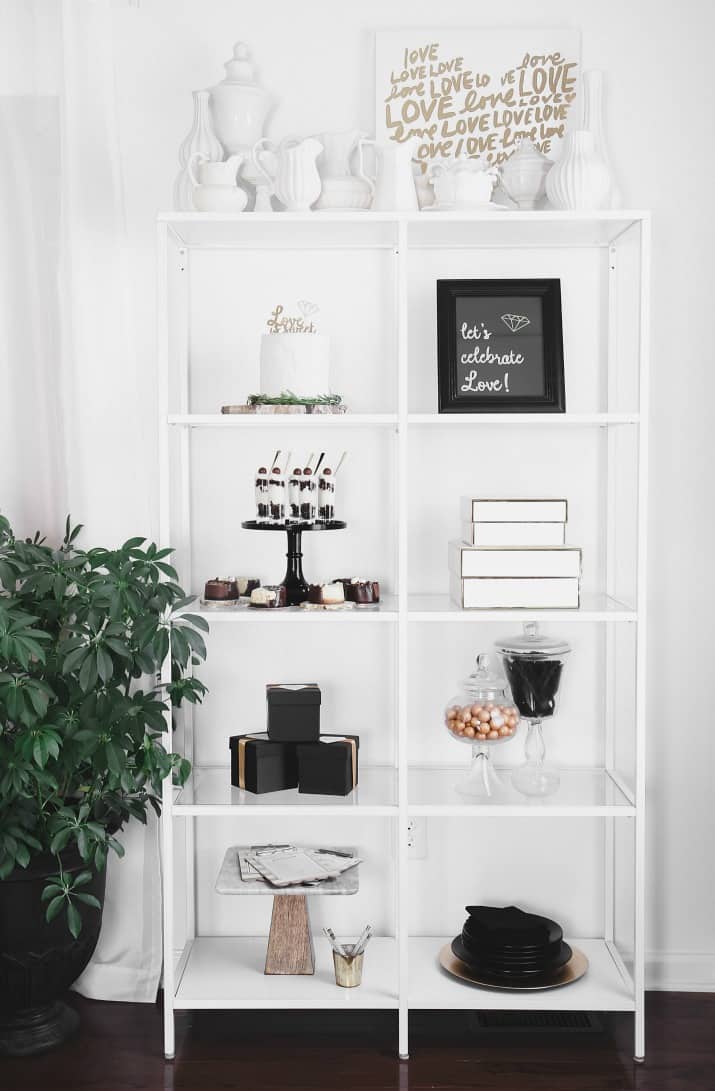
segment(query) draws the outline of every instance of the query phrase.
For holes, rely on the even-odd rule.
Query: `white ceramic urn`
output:
[[[546,177],[546,190],[548,198],[553,207],[560,210],[596,210],[610,207],[611,175],[606,164],[596,151],[594,134],[585,130],[576,130],[567,137],[563,157],[554,164]]]
[[[533,210],[545,191],[546,177],[554,164],[528,139],[521,139],[516,149],[500,168],[500,180],[502,188],[521,210]]]
[[[241,41],[233,46],[233,56],[225,63],[226,77],[211,90],[211,110],[215,132],[228,155],[239,154],[249,155],[256,142],[262,137],[265,121],[271,105],[271,96],[255,82],[255,70],[249,47]]]

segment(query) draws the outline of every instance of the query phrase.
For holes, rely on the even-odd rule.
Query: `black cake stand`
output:
[[[248,520],[241,523],[243,529],[272,532],[281,531],[287,534],[287,566],[285,575],[281,585],[286,588],[286,597],[288,605],[298,605],[308,598],[308,584],[304,577],[302,569],[302,533],[345,529],[347,525],[344,521],[337,520],[321,523],[293,522],[277,523],[266,523],[255,520]]]

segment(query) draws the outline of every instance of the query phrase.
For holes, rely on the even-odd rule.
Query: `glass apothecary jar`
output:
[[[482,653],[477,656],[475,671],[463,681],[459,692],[449,701],[444,714],[445,725],[451,737],[472,747],[472,763],[468,775],[460,780],[455,786],[460,795],[472,798],[489,798],[504,788],[491,759],[491,747],[513,738],[519,724],[519,713],[507,696],[506,678],[492,670],[488,655]]]
[[[501,657],[516,707],[528,726],[525,748],[525,763],[513,771],[512,783],[517,790],[527,796],[541,797],[553,794],[559,788],[560,778],[558,771],[547,763],[542,728],[543,720],[554,716],[564,664],[571,649],[566,640],[541,633],[536,622],[524,624],[524,632],[496,642],[496,649]]]

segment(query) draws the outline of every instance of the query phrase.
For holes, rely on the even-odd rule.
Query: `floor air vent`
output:
[[[587,1012],[485,1012],[474,1013],[473,1024],[475,1029],[488,1030],[508,1030],[513,1031],[528,1030],[549,1031],[602,1031],[602,1025],[597,1017]]]

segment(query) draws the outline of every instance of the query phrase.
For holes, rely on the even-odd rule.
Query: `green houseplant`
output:
[[[190,669],[206,656],[201,630],[209,629],[203,618],[183,612],[190,603],[167,559],[172,551],[133,537],[117,550],[77,548],[79,528],[67,523],[64,541],[54,550],[41,539],[17,540],[5,518],[0,520],[0,1052],[28,1053],[53,1045],[72,1029],[73,1014],[57,1000],[88,963],[99,935],[104,888],[104,869],[108,852],[124,853],[115,833],[132,817],[146,823],[148,807],[160,814],[162,780],[171,775],[182,784],[191,770],[188,762],[162,745],[167,713],[184,703],[200,701],[206,689]],[[171,681],[162,686],[159,671],[171,650]]]

